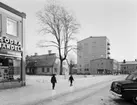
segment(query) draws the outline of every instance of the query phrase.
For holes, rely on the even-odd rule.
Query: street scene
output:
[[[0,105],[137,105],[137,0],[61,0],[1,0],[0,3]]]

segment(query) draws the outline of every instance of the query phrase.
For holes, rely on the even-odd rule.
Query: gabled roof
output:
[[[41,55],[37,55],[31,56],[26,58],[27,63],[27,67],[41,67],[45,66],[46,67],[50,67],[54,65],[56,58],[57,58],[55,53],[51,54]]]

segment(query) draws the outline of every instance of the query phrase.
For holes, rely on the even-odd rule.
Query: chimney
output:
[[[37,56],[39,54],[36,53],[33,55]]]
[[[126,63],[126,60],[124,58],[123,63]]]
[[[52,51],[53,50],[48,50],[48,54],[50,55]]]

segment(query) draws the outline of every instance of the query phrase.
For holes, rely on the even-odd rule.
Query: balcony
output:
[[[108,43],[107,41],[107,45],[110,45],[109,41]]]
[[[109,46],[107,49],[108,50],[110,50]]]
[[[109,54],[110,54],[110,52],[106,53]]]
[[[110,59],[109,55],[107,58],[108,59]]]

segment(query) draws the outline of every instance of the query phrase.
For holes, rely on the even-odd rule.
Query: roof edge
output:
[[[1,2],[0,3],[0,7],[4,9],[17,15],[21,17],[26,19],[26,14],[24,12],[20,12],[17,10]]]
[[[88,37],[77,42],[78,43],[87,39],[92,38],[104,38],[109,39],[105,36],[91,36],[89,37]]]

